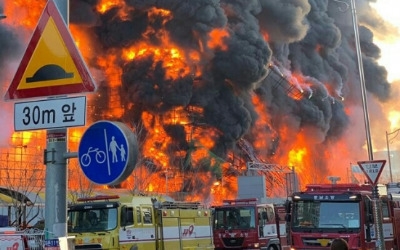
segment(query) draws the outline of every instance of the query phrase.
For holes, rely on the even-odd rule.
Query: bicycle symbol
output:
[[[103,163],[104,163],[106,159],[106,153],[103,151],[101,151],[97,148],[89,147],[87,153],[83,154],[81,158],[81,163],[83,167],[86,167],[90,165],[92,159],[91,158],[90,153],[95,153],[95,158],[98,164]]]

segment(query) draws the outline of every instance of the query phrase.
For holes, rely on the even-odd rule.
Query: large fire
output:
[[[189,23],[181,23],[182,30],[171,29],[172,24],[182,20],[167,6],[149,7],[145,4],[135,7],[122,0],[101,0],[89,11],[98,18],[91,27],[73,19],[69,26],[76,43],[93,74],[99,90],[89,97],[90,117],[88,124],[100,119],[122,121],[128,124],[138,135],[140,143],[140,159],[132,175],[119,186],[136,191],[164,193],[188,200],[207,200],[214,204],[236,197],[238,176],[247,174],[248,162],[255,163],[259,166],[276,165],[286,170],[280,172],[273,168],[259,172],[267,177],[267,193],[272,196],[286,196],[284,178],[290,171],[295,172],[301,186],[311,182],[325,182],[332,172],[346,180],[348,166],[338,166],[332,171],[329,159],[334,160],[333,148],[339,152],[346,151],[347,144],[338,137],[332,136],[336,129],[324,124],[341,126],[346,123],[330,123],[335,114],[326,118],[322,117],[325,111],[316,109],[319,103],[330,110],[340,109],[334,98],[340,97],[337,85],[331,84],[338,76],[318,80],[303,73],[298,65],[292,72],[286,72],[281,63],[271,63],[267,56],[268,50],[250,51],[252,55],[242,60],[249,60],[243,65],[250,65],[257,56],[265,64],[256,71],[254,67],[245,68],[240,67],[230,72],[224,70],[237,64],[235,52],[252,43],[263,46],[274,41],[275,36],[266,30],[261,30],[257,36],[253,33],[242,35],[253,27],[237,16],[237,11],[228,2],[219,8],[226,11],[226,19],[212,27],[200,23],[190,24],[197,27],[187,34],[184,29]],[[5,1],[4,12],[7,17],[1,24],[10,27],[26,45],[30,35],[35,27],[46,2],[42,1]],[[13,164],[32,162],[45,147],[45,131],[13,132],[6,155],[12,150]],[[74,190],[92,188],[91,184],[84,178],[75,159],[70,159],[69,164],[69,189]],[[69,133],[69,149],[75,152],[85,128],[70,128]],[[297,118],[291,114],[297,108],[307,110],[308,104],[316,117],[307,117],[300,111]],[[313,48],[314,53],[323,54],[326,45],[318,43]],[[78,11],[78,1],[71,1],[71,12],[74,17]],[[126,28],[130,33],[116,33],[117,24]],[[250,39],[248,43],[233,43],[233,39]],[[99,33],[101,24],[110,34]],[[211,104],[221,106],[221,111],[211,108]],[[273,102],[265,101],[274,94]],[[132,26],[135,20],[142,26]],[[231,108],[229,102],[239,105]],[[278,105],[282,100],[288,104]],[[11,161],[9,157],[1,162]],[[95,188],[110,188],[104,186]]]

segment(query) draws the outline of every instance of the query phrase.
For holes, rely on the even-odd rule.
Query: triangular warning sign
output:
[[[4,98],[6,100],[71,94],[85,92],[93,92],[95,89],[95,84],[79,51],[72,37],[66,24],[53,0],[49,0],[42,14],[28,46],[9,88]]]
[[[362,161],[358,162],[358,164],[372,185],[376,185],[377,181],[379,178],[382,172],[384,166],[386,162],[386,160],[377,160],[373,161]]]

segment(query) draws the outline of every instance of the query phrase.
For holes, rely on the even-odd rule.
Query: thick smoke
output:
[[[91,17],[87,24],[91,25],[100,54],[136,45],[143,40],[155,46],[163,46],[163,31],[168,33],[170,41],[189,52],[200,51],[200,62],[186,62],[192,69],[201,70],[201,79],[194,80],[192,75],[182,75],[176,79],[168,78],[160,60],[149,54],[131,61],[121,61],[124,101],[135,103],[124,119],[138,122],[142,111],[148,111],[160,115],[176,107],[201,106],[204,112],[201,122],[218,129],[221,133],[213,151],[223,158],[229,150],[235,149],[236,142],[242,137],[254,142],[260,139],[253,130],[258,117],[251,99],[255,93],[265,104],[269,119],[267,133],[272,140],[267,143],[265,155],[283,155],[278,151],[294,143],[297,134],[310,130],[317,146],[339,139],[350,124],[349,118],[345,111],[345,105],[361,105],[357,57],[355,49],[350,3],[325,0],[299,0],[295,1],[269,0],[241,0],[219,1],[213,0],[191,1],[168,0],[160,1],[126,1],[125,18],[119,18],[120,8],[116,7],[102,14],[90,12],[84,16],[80,11],[91,8],[82,6],[77,13],[73,8],[71,22],[82,22],[84,17]],[[387,71],[376,63],[380,55],[379,49],[373,42],[373,32],[366,26],[359,25],[359,31],[367,90],[382,101],[388,100],[391,87],[386,79]],[[225,48],[218,47],[214,48],[206,47],[210,37],[210,32],[215,29],[222,29],[228,32],[223,41]],[[288,91],[290,86],[283,87],[276,84],[276,79],[280,74],[296,87],[297,94],[301,93],[301,98],[293,98]],[[152,8],[169,10],[173,16],[167,19],[162,15],[150,18],[148,14]],[[367,17],[364,13],[371,11],[367,2],[361,1],[358,5],[363,20]],[[279,138],[281,127],[289,127],[293,137]],[[375,17],[368,21],[371,27],[379,19]],[[302,75],[301,80],[291,74]],[[266,162],[275,160],[267,157]],[[275,70],[268,66],[272,64]]]
[[[17,36],[17,32],[2,22],[0,18],[0,76],[2,76],[2,80],[8,84],[6,76],[8,75],[8,70],[10,70],[10,62],[15,59],[15,57],[21,53],[23,49],[21,43],[19,43],[19,37]],[[3,121],[12,121],[12,103],[2,104],[0,111],[0,116]],[[0,133],[0,146],[4,142],[8,142],[9,136],[13,130],[13,125],[9,122],[4,122],[3,125],[3,133]],[[3,1],[0,1],[0,14],[4,14]],[[6,91],[6,86],[2,86],[2,90]]]
[[[92,0],[70,0],[70,23],[82,28],[92,37],[90,46],[95,56],[114,55],[121,72],[120,78],[122,87],[120,94],[125,113],[121,119],[130,124],[141,122],[143,112],[149,112],[155,116],[161,116],[178,107],[201,107],[204,112],[196,118],[196,122],[217,131],[215,146],[210,150],[219,157],[226,160],[229,152],[238,152],[238,141],[244,138],[254,144],[260,141],[265,145],[257,149],[256,154],[263,156],[262,160],[269,162],[285,158],[288,149],[293,147],[301,134],[315,154],[315,162],[324,172],[328,158],[323,155],[324,147],[340,139],[350,126],[350,116],[346,109],[361,106],[357,57],[354,41],[354,32],[349,1],[315,0],[198,0],[194,1],[180,0],[126,0],[123,4],[99,13],[96,8],[100,1]],[[356,0],[360,19],[359,30],[367,92],[380,101],[387,101],[391,92],[386,70],[377,63],[381,52],[372,40],[376,29],[383,28],[390,30],[371,9],[368,2]],[[192,72],[179,71],[176,77],[170,77],[162,59],[147,51],[131,60],[123,57],[123,50],[144,44],[162,49],[168,43],[179,47],[185,51],[183,66]],[[165,124],[164,129],[180,149],[193,150],[192,146],[185,142],[184,129],[177,125]],[[99,83],[99,98],[94,102],[99,109],[109,102],[107,95],[110,84],[105,80]],[[11,58],[15,43],[7,39],[0,39],[0,58]],[[216,30],[224,33],[218,46],[209,46],[212,36],[212,32]],[[90,69],[102,69],[95,58],[89,58]],[[0,22],[1,37],[12,36],[13,32],[2,27]],[[261,112],[254,103],[255,96],[261,101],[263,108]],[[258,124],[263,116],[267,117],[262,126]],[[194,51],[198,56],[195,61],[190,58]],[[168,15],[154,9],[170,11]],[[184,167],[194,167],[186,163]],[[211,171],[205,167],[203,171]]]
[[[318,130],[322,131],[325,136],[339,136],[348,123],[348,119],[343,109],[344,105],[339,101],[343,94],[343,86],[347,80],[347,72],[346,65],[340,61],[340,55],[338,49],[341,45],[341,32],[327,12],[328,5],[328,1],[317,1],[308,1],[311,6],[305,20],[300,20],[301,23],[308,23],[309,28],[306,35],[293,42],[292,36],[289,33],[286,38],[281,36],[280,40],[290,42],[271,42],[274,53],[279,60],[281,65],[285,65],[290,72],[299,72],[303,75],[309,77],[307,82],[299,83],[301,88],[306,84],[308,85],[307,89],[303,89],[308,92],[306,97],[299,100],[294,100],[290,101],[286,100],[279,104],[284,109],[296,118],[298,122],[295,130],[299,130],[304,126],[311,126]],[[278,117],[280,113],[280,108],[274,110],[274,116]],[[288,111],[287,103],[292,103],[292,109]],[[273,32],[271,37],[274,37]],[[279,124],[283,126],[286,124]]]
[[[271,56],[271,51],[262,35],[255,15],[261,12],[261,7],[257,1],[229,1],[222,3],[218,1],[198,1],[194,2],[180,1],[128,1],[127,4],[133,7],[127,14],[128,18],[121,19],[117,16],[120,10],[115,8],[99,16],[101,23],[93,28],[103,48],[107,50],[132,46],[144,39],[150,44],[157,46],[162,46],[162,38],[159,29],[168,31],[171,42],[190,51],[200,51],[201,61],[197,64],[189,67],[198,68],[202,71],[200,82],[194,85],[192,75],[184,75],[177,79],[167,79],[165,70],[162,66],[162,61],[157,61],[151,54],[142,56],[141,59],[123,63],[122,83],[126,94],[127,102],[134,102],[136,108],[161,114],[176,107],[192,105],[204,107],[204,122],[222,131],[221,137],[215,149],[218,153],[224,155],[238,139],[248,132],[254,119],[254,112],[248,92],[253,90],[255,85],[267,72],[267,66]],[[206,46],[210,38],[209,34],[212,29],[225,29],[229,34],[225,39],[226,50],[219,48],[212,50]],[[159,17],[150,19],[147,14],[153,7],[171,11],[173,18],[165,21],[161,13]],[[142,111],[133,109],[133,114]],[[71,23],[76,19],[71,18]]]
[[[287,0],[262,0],[260,3],[262,7],[262,11],[256,15],[263,31],[268,31],[269,39],[270,42],[281,43],[285,43],[287,44],[301,40],[309,31],[309,25],[306,16],[310,11],[310,3],[306,0],[299,0],[295,1]]]
[[[3,25],[0,18],[0,35],[3,39],[0,39],[0,69],[4,69],[7,64],[11,59],[15,57],[23,50],[21,45],[22,44],[18,42],[19,38],[16,31],[11,29],[8,25]],[[1,6],[0,8],[0,13],[2,13]]]

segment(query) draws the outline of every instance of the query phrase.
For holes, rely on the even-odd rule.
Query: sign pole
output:
[[[60,129],[55,129],[47,130],[47,137],[45,154],[44,158],[46,166],[45,189],[45,237],[46,240],[59,238],[68,236],[67,227],[67,178],[67,161],[64,155],[67,151],[67,128],[62,128]],[[69,23],[69,0],[54,0],[57,7],[67,26]]]
[[[364,161],[358,162],[358,164],[372,185],[372,206],[375,231],[376,243],[376,249],[381,250],[385,250],[385,244],[383,230],[382,222],[381,201],[379,197],[378,187],[377,186],[377,182],[382,172],[384,166],[387,160],[373,160],[371,161]]]
[[[381,203],[380,199],[379,198],[379,194],[377,185],[373,185],[372,198],[373,212],[373,216],[375,223],[376,237],[376,248],[380,250],[384,250],[385,248],[385,244],[383,231],[382,222]]]
[[[363,109],[365,126],[367,146],[369,159],[371,161],[373,161],[373,152],[369,120],[367,99],[365,82],[363,65],[362,56],[358,26],[358,22],[357,17],[355,0],[351,0],[351,9],[352,13],[353,25],[355,36],[355,42],[356,48],[360,81],[361,93]],[[385,244],[383,234],[382,217],[377,215],[381,213],[379,205],[379,195],[378,190],[374,182],[373,195],[375,192],[375,199],[373,199],[374,211],[374,216],[376,232],[376,245],[377,249],[381,250],[385,250]]]
[[[60,129],[55,129],[47,130],[46,148],[44,158],[46,166],[45,188],[46,186],[45,195],[45,236],[46,240],[67,236],[67,225],[66,221],[67,215],[67,163],[64,154],[67,150],[67,129],[62,128]]]

